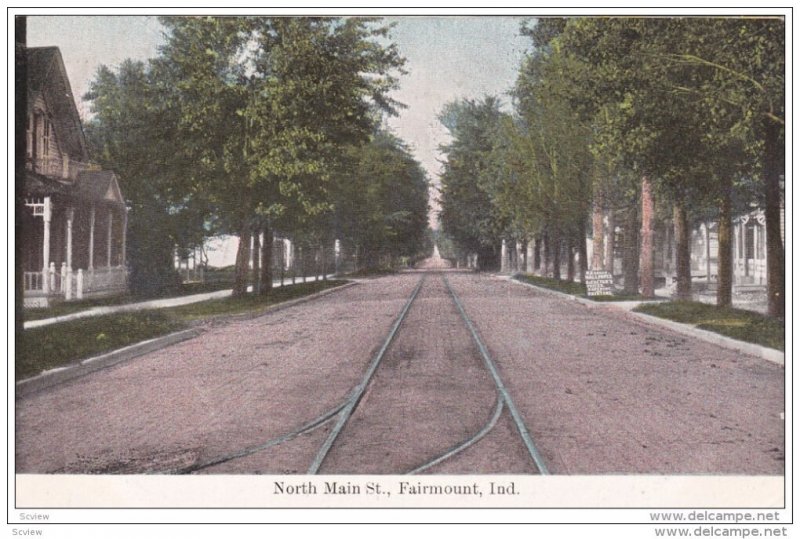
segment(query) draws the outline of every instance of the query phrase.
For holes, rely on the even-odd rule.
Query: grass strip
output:
[[[232,288],[232,282],[208,282],[204,283],[185,283],[160,295],[134,296],[129,294],[104,298],[89,299],[59,303],[47,308],[25,308],[24,317],[26,321],[40,320],[84,311],[94,307],[123,305],[133,303],[175,297],[180,297]]]
[[[657,301],[663,298],[649,298],[636,294],[615,293],[611,295],[588,296],[585,285],[574,281],[560,280],[528,274],[517,274],[514,278],[520,281],[572,295],[589,299],[598,302],[644,301]]]
[[[122,313],[81,319],[23,331],[17,342],[15,358],[15,379],[21,380],[38,374],[43,371],[169,333],[182,329],[187,325],[161,311],[152,310],[127,313]]]
[[[682,323],[695,325],[696,327],[739,340],[784,351],[785,345],[785,326],[784,321],[753,312],[740,309],[718,307],[714,305],[688,301],[673,301],[656,304],[646,304],[638,306],[634,311],[659,317]]]
[[[255,296],[231,297],[201,302],[177,307],[121,313],[85,318],[24,330],[18,339],[15,357],[15,377],[17,381],[36,375],[44,371],[183,329],[191,324],[222,316],[262,311],[273,305],[309,295],[330,288],[346,284],[345,280],[329,280],[298,284],[274,289],[269,296]]]

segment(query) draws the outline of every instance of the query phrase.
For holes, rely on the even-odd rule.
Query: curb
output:
[[[20,398],[96,371],[165,347],[199,336],[204,331],[198,328],[192,328],[130,345],[110,352],[46,371],[34,377],[16,382],[16,398]]]
[[[75,362],[43,372],[33,377],[17,382],[15,386],[15,398],[22,398],[34,393],[86,375],[91,373],[166,347],[197,337],[206,331],[201,327],[195,327],[126,346],[116,350]],[[230,315],[223,315],[203,320],[202,323],[212,323],[226,321],[234,321],[252,319],[286,308],[315,299],[358,284],[357,282],[350,282],[306,296],[274,305],[260,311]]]
[[[357,281],[351,281],[344,284],[323,290],[310,295],[279,303],[265,308],[261,310],[235,314],[224,314],[207,318],[197,321],[198,324],[215,324],[231,322],[254,319],[280,310],[286,308],[317,299],[324,296],[359,284]]]
[[[616,305],[612,302],[596,302],[520,281],[511,277],[501,276],[500,279],[532,288],[538,291],[568,300],[576,301],[590,308],[611,308],[621,313],[625,313],[644,323],[664,327],[676,332],[729,349],[754,356],[785,367],[785,353],[771,348],[738,340],[693,326],[646,314],[634,312]],[[641,303],[649,303],[645,301]]]

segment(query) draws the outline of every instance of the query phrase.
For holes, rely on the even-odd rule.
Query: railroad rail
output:
[[[336,419],[335,424],[316,454],[308,469],[307,474],[317,474],[348,421],[358,406],[382,361],[395,339],[429,272],[425,272],[422,276],[393,323],[381,346],[370,363],[359,384],[352,389],[345,400],[318,417],[285,434],[246,448],[168,472],[175,474],[189,474],[256,453],[291,440],[299,436],[313,431]],[[497,396],[495,406],[489,419],[480,430],[467,439],[455,445],[440,455],[410,470],[407,474],[421,473],[462,452],[484,438],[496,425],[503,411],[507,408],[530,457],[539,473],[545,475],[550,473],[507,389],[500,376],[499,371],[487,348],[444,273],[437,271],[440,275],[462,319],[470,333],[483,361],[493,380]]]

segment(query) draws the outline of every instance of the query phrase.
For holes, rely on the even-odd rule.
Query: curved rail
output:
[[[420,290],[425,277],[423,276],[418,283],[392,327],[379,352],[373,360],[361,383],[350,391],[349,396],[345,401],[316,418],[290,432],[258,444],[208,460],[177,469],[164,472],[150,472],[154,474],[189,474],[236,459],[245,457],[291,440],[301,435],[315,430],[333,419],[346,408],[350,407],[349,415],[360,399],[365,389],[367,384],[394,337],[411,304]],[[338,432],[335,427],[333,432]]]
[[[382,346],[372,361],[362,380],[339,415],[337,422],[315,457],[308,470],[307,474],[316,474],[329,452],[333,444],[363,396],[373,375],[393,340],[402,322],[405,318],[425,279],[425,275],[423,275],[393,325]]]
[[[504,407],[504,402],[503,397],[498,393],[495,409],[493,415],[484,427],[473,436],[467,440],[449,450],[440,456],[422,465],[407,473],[409,475],[420,473],[452,457],[473,445],[487,435],[494,427],[499,419]]]
[[[441,275],[445,284],[461,316],[468,328],[480,352],[486,366],[490,372],[498,389],[505,403],[508,407],[515,424],[526,447],[540,474],[545,475],[549,473],[541,455],[536,448],[519,412],[513,402],[510,395],[504,385],[494,362],[491,358],[485,345],[480,337],[457,296],[450,285],[445,275]]]
[[[346,405],[348,400],[345,401],[318,417],[310,421],[297,429],[257,445],[253,446],[202,462],[193,464],[186,467],[166,472],[153,472],[151,473],[184,474],[189,474],[203,469],[221,464],[229,461],[248,456],[266,449],[293,439],[303,434],[313,431],[326,423],[335,417]]]

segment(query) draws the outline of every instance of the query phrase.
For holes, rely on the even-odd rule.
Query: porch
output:
[[[51,195],[47,196],[29,196],[25,202],[26,210],[23,223],[24,258],[23,263],[24,307],[43,308],[58,302],[121,294],[127,292],[127,274],[125,254],[127,212],[124,206],[99,200]]]

